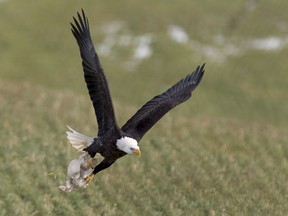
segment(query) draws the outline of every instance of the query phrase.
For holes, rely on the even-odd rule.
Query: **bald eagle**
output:
[[[140,155],[141,153],[138,143],[149,129],[170,110],[189,99],[193,90],[199,85],[204,74],[204,68],[205,64],[197,67],[195,71],[185,77],[163,93],[154,97],[140,108],[121,128],[118,125],[115,116],[107,81],[104,72],[97,54],[93,45],[89,28],[89,22],[82,8],[82,15],[77,11],[78,20],[73,16],[74,23],[70,23],[72,28],[71,30],[79,46],[85,80],[95,112],[98,125],[98,135],[94,138],[90,138],[77,132],[72,129],[68,134],[68,138],[74,147],[79,150],[87,152],[93,158],[98,153],[104,158],[99,164],[95,166],[93,172],[85,178],[86,182],[90,182],[93,178],[95,174],[109,167],[118,159],[128,154]]]

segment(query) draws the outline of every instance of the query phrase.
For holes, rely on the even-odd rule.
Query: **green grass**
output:
[[[56,3],[49,1],[13,0],[0,3],[0,95],[1,99],[0,110],[0,180],[0,215],[197,215],[286,215],[288,210],[287,197],[287,163],[288,155],[287,112],[288,108],[287,93],[287,47],[276,51],[249,50],[241,55],[229,56],[222,62],[215,61],[187,45],[174,43],[167,35],[168,25],[179,25],[186,30],[190,38],[203,44],[214,45],[216,35],[222,34],[229,43],[273,36],[285,38],[287,34],[287,1],[257,1],[257,8],[251,12],[247,10],[243,1],[169,1],[122,1],[120,6],[119,1],[63,1]],[[151,57],[142,61],[131,70],[127,70],[126,63],[131,59],[132,47],[116,47],[111,56],[100,56],[110,84],[118,122],[121,126],[144,103],[155,95],[165,90],[200,64],[206,61],[207,67],[203,81],[191,99],[164,117],[141,141],[142,156],[138,158],[131,156],[124,157],[108,169],[98,174],[94,182],[85,189],[74,190],[70,193],[60,193],[57,187],[65,181],[66,168],[70,160],[78,156],[66,140],[65,125],[91,136],[96,134],[97,128],[93,110],[85,87],[77,45],[70,32],[69,21],[79,8],[84,8],[89,18],[94,41],[97,48],[106,38],[101,28],[114,21],[121,21],[126,24],[121,31],[134,37],[149,33],[154,38],[152,43],[153,53]]]

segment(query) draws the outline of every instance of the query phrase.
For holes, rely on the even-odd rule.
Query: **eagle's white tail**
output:
[[[92,144],[94,139],[85,135],[82,134],[74,130],[68,126],[66,127],[70,130],[65,132],[67,133],[67,137],[72,146],[78,150],[83,152],[83,149],[87,147]]]

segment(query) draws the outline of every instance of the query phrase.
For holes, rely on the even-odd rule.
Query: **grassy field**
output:
[[[202,1],[128,1],[58,1],[7,0],[0,2],[0,98],[0,144],[0,215],[171,215],[288,215],[288,145],[287,121],[288,61],[288,25],[287,2],[283,0],[269,1],[238,0]],[[84,82],[78,48],[70,30],[71,17],[83,7],[89,19],[92,36],[106,72],[114,102],[118,122],[121,126],[144,103],[156,94],[161,93],[200,64],[206,62],[206,74],[201,84],[191,99],[164,117],[141,141],[142,157],[127,156],[121,159],[110,168],[98,174],[88,188],[75,190],[70,193],[61,193],[57,187],[65,181],[66,168],[70,160],[78,156],[66,139],[66,125],[91,136],[96,135],[97,127],[93,111]]]

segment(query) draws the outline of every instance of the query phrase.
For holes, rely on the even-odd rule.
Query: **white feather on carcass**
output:
[[[67,179],[64,185],[59,186],[60,191],[69,192],[74,188],[85,187],[88,185],[85,180],[86,177],[90,175],[93,171],[94,168],[97,164],[97,159],[93,158],[93,160],[87,152],[81,154],[78,158],[71,160],[67,168]],[[67,137],[72,146],[78,150],[79,151],[84,152],[83,149],[87,147],[93,143],[93,138],[89,137],[78,132],[67,126],[69,130],[69,131],[65,132],[67,133]]]

